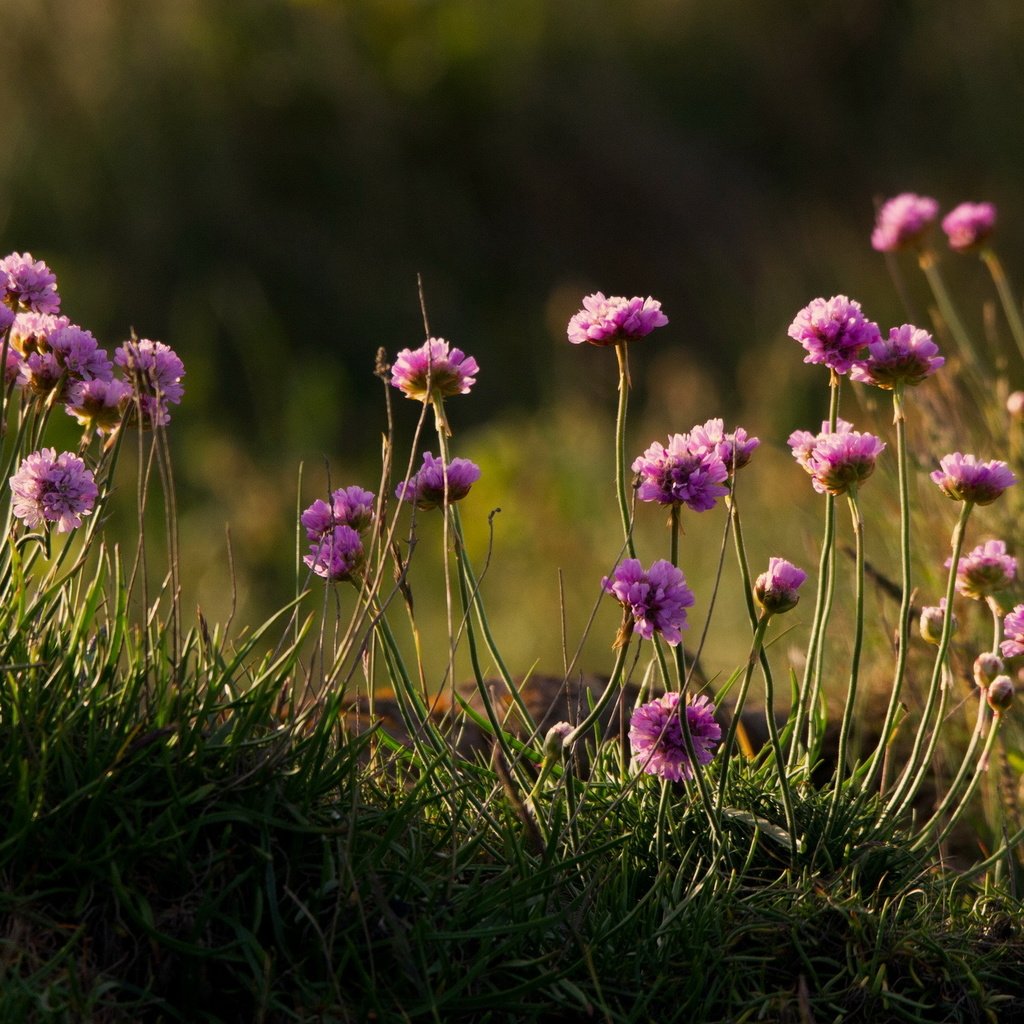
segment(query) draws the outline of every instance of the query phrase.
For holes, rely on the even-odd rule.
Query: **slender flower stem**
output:
[[[628,405],[628,394],[631,384],[628,366],[628,357],[626,343],[619,341],[615,348],[619,367],[618,402],[616,425],[616,481],[618,500],[628,557],[635,558],[636,554],[632,533],[632,525],[626,478],[625,430]]]
[[[992,653],[998,656],[1000,653],[1000,644],[1002,637],[1002,618],[998,602],[991,595],[985,600],[992,615],[993,623],[993,630]]]
[[[1022,321],[1021,313],[1000,260],[993,249],[987,246],[980,250],[979,256],[986,265],[996,286],[1004,312],[1019,351],[1024,357],[1024,321]]]
[[[679,563],[679,537],[681,529],[681,510],[678,504],[671,505],[670,524],[671,535],[670,546],[670,561],[673,566],[678,567]],[[677,690],[682,694],[682,699],[685,703],[687,674],[686,665],[685,645],[681,642],[673,648]]]
[[[615,664],[608,683],[587,717],[574,728],[565,738],[563,746],[568,749],[592,728],[598,721],[602,714],[621,687],[621,680],[630,643],[626,642],[618,650]]]
[[[933,250],[925,248],[919,252],[919,266],[927,279],[942,316],[969,366],[976,371],[981,371],[981,363],[973,343],[961,320],[951,299],[938,265],[938,260]]]

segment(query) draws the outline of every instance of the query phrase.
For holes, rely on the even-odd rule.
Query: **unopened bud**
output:
[[[555,724],[546,733],[543,745],[543,751],[545,759],[559,759],[562,755],[565,741],[572,731],[570,723],[564,721]]]
[[[1014,699],[1015,690],[1013,682],[1008,675],[999,675],[990,684],[987,691],[987,699],[990,706],[997,713],[1004,712],[1010,708]]]
[[[991,685],[995,678],[1005,672],[1003,660],[993,652],[984,652],[975,659],[973,671],[975,681],[979,688],[984,689]]]
[[[945,616],[945,599],[942,599],[940,605],[925,607],[921,610],[919,627],[922,638],[927,642],[937,646],[940,644]],[[951,637],[957,630],[958,624],[957,616],[953,613],[950,633]]]

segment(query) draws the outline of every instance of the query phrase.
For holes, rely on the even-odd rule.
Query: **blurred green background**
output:
[[[257,619],[289,597],[294,587],[294,514],[300,461],[304,504],[332,485],[375,485],[384,402],[372,371],[378,346],[393,352],[423,340],[416,279],[422,273],[432,330],[475,355],[483,368],[472,396],[451,405],[457,453],[478,460],[486,473],[464,514],[479,554],[487,542],[487,512],[500,504],[487,596],[516,668],[561,666],[558,566],[565,570],[568,637],[577,637],[619,544],[611,477],[615,371],[612,353],[568,346],[564,326],[586,292],[655,295],[672,324],[635,349],[631,452],[718,414],[766,442],[743,488],[774,546],[751,551],[756,566],[774,552],[811,566],[818,513],[808,483],[782,446],[792,428],[815,426],[825,411],[824,377],[784,335],[794,313],[816,295],[852,294],[883,327],[926,315],[926,294],[911,280],[909,313],[868,241],[876,202],[904,189],[935,195],[946,209],[963,199],[992,199],[1001,209],[1000,245],[1015,280],[1022,266],[1024,135],[1024,5],[1015,0],[865,0],[756,3],[749,0],[357,0],[319,3],[265,0],[0,0],[0,218],[5,251],[30,251],[57,272],[66,312],[112,349],[130,330],[171,343],[187,364],[186,399],[172,420],[189,596],[219,619],[231,603],[223,525],[231,522],[241,618]],[[688,521],[682,559],[704,615],[723,524],[717,513]],[[643,509],[644,561],[665,553],[662,514]],[[713,668],[741,661],[729,638],[730,611],[709,641]],[[605,607],[590,663],[602,662],[618,614]],[[949,265],[955,285],[983,281],[974,260]],[[396,402],[400,437],[410,438],[416,408]],[[427,620],[436,581],[421,575]]]

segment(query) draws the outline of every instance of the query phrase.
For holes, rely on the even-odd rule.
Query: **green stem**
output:
[[[626,641],[618,649],[616,660],[608,684],[586,718],[581,722],[566,736],[563,746],[567,750],[591,729],[596,724],[607,707],[620,688],[621,679],[630,643]]]
[[[976,350],[955,309],[938,266],[938,259],[931,249],[922,249],[919,253],[919,264],[927,280],[939,307],[940,312],[968,365],[973,369],[980,372],[981,364]]]
[[[628,403],[628,393],[631,385],[629,373],[626,342],[618,342],[615,347],[619,367],[618,402],[616,425],[616,481],[618,500],[627,551],[631,558],[637,557],[632,536],[632,525],[626,478],[625,432]]]
[[[679,504],[673,504],[671,508],[670,523],[671,532],[670,549],[670,560],[672,565],[678,567],[679,563],[679,537],[681,526],[681,510]],[[683,696],[682,698],[685,702],[686,694],[686,682],[687,678],[685,648],[681,642],[674,646],[673,650],[677,689]]]
[[[986,246],[979,253],[980,257],[986,265],[996,286],[1006,318],[1020,353],[1024,358],[1024,321],[1022,321],[1021,313],[1000,260],[994,250]]]

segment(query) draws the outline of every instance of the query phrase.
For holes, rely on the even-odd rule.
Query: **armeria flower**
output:
[[[450,347],[448,342],[440,338],[429,338],[423,345],[414,350],[407,348],[399,352],[392,368],[392,386],[402,390],[406,397],[426,402],[439,398],[468,393],[475,382],[479,367],[475,359],[464,354],[460,349]]]
[[[408,480],[398,484],[395,494],[397,498],[413,503],[421,510],[430,510],[445,505],[445,484],[444,463],[429,452],[424,452],[422,468]],[[481,472],[478,466],[468,459],[454,458],[448,464],[447,471],[448,491],[447,495],[449,503],[460,500],[466,496],[474,483],[480,478]]]
[[[656,441],[632,463],[632,471],[641,477],[637,493],[638,500],[658,502],[663,505],[684,505],[696,512],[706,511],[714,507],[718,499],[729,492],[725,483],[730,473],[715,447],[691,445],[691,436],[687,434],[669,435],[667,448]]]
[[[68,532],[81,524],[81,517],[92,512],[98,492],[93,475],[86,467],[83,461],[72,453],[64,452],[58,456],[54,448],[44,448],[25,457],[10,480],[13,514],[31,528],[50,522],[57,523],[57,532]]]
[[[304,562],[314,573],[331,581],[340,581],[351,579],[362,566],[365,555],[360,533],[346,525],[338,525],[310,545],[310,553],[304,557]]]
[[[997,214],[996,208],[992,203],[986,202],[977,203],[965,202],[952,209],[942,220],[942,229],[947,235],[950,248],[958,252],[967,252],[983,244],[994,231]]]
[[[940,469],[930,473],[931,478],[951,499],[985,505],[994,501],[1010,486],[1016,483],[1017,479],[1005,462],[997,460],[979,462],[974,455],[955,452],[943,457],[940,461]]]
[[[1011,586],[1016,579],[1017,559],[1006,553],[1006,544],[1001,540],[989,540],[973,549],[969,554],[960,558],[957,569],[956,586],[959,593],[966,597],[981,600],[988,596]],[[945,564],[948,569],[952,563],[952,558],[946,560]]]
[[[644,570],[638,559],[631,558],[623,561],[615,570],[612,577],[605,577],[601,583],[604,591],[614,596],[632,618],[623,628],[616,643],[617,647],[627,642],[634,629],[645,639],[652,639],[655,633],[660,633],[668,644],[674,646],[682,642],[681,630],[687,626],[686,608],[694,604],[694,595],[687,585],[683,572],[669,561],[659,560],[653,563],[649,571]]]
[[[92,380],[110,381],[113,376],[111,361],[90,332],[67,322],[62,318],[50,318],[56,322],[51,325],[36,324],[46,332],[34,334],[30,341],[22,335],[19,339],[24,346],[32,345],[25,357],[22,370],[25,385],[41,395],[47,395],[59,386],[58,401],[67,401],[72,387],[76,382]]]
[[[65,411],[84,427],[91,428],[102,434],[112,433],[121,423],[124,409],[132,393],[131,387],[125,381],[97,379],[74,382],[68,389]]]
[[[805,431],[795,431],[788,439],[796,461],[812,476],[812,486],[820,493],[841,495],[873,474],[878,455],[887,447],[875,435],[852,430],[849,424],[844,423],[834,432],[827,432],[827,424],[823,424],[823,432],[814,437]]]
[[[1000,675],[994,679],[987,689],[986,698],[991,709],[997,716],[1007,711],[1012,706],[1015,695],[1015,687],[1011,678],[1006,675]]]
[[[796,606],[799,600],[798,590],[806,579],[806,572],[784,559],[776,557],[770,557],[768,570],[757,577],[754,587],[755,598],[767,614],[779,614],[790,610]]]
[[[817,298],[798,313],[788,330],[789,335],[806,349],[805,363],[823,364],[839,374],[847,373],[866,347],[880,338],[878,326],[864,317],[860,304],[841,294],[827,299]]]
[[[936,646],[940,645],[942,632],[944,626],[946,610],[946,598],[942,597],[937,606],[930,606],[922,607],[919,619],[919,630],[922,638],[927,642]],[[950,636],[956,633],[960,622],[953,612],[950,630]]]
[[[350,486],[332,491],[330,504],[319,498],[300,515],[300,523],[306,530],[308,539],[312,541],[321,538],[337,526],[344,525],[360,532],[366,529],[372,521],[374,512],[375,494],[358,486]]]
[[[910,324],[905,324],[897,328],[891,328],[888,340],[879,338],[869,344],[867,357],[854,364],[850,372],[850,379],[892,390],[899,385],[917,385],[944,365],[946,359],[938,355],[938,348],[929,333]]]
[[[0,260],[0,293],[5,304],[16,310],[31,310],[38,313],[55,314],[60,310],[60,299],[56,287],[56,278],[44,261],[34,261],[31,255],[13,253]]]
[[[21,312],[16,314],[10,333],[10,344],[26,357],[34,351],[48,351],[50,335],[61,329],[73,326],[68,317],[32,312]]]
[[[1005,670],[1003,659],[993,652],[983,652],[976,657],[973,667],[973,677],[978,687],[983,690],[987,688],[997,676],[1004,674]]]
[[[612,296],[607,298],[601,291],[583,298],[583,308],[571,317],[567,330],[568,340],[574,344],[588,343],[603,347],[643,338],[657,328],[668,324],[668,319],[661,310],[660,302],[651,298]]]
[[[878,212],[870,242],[876,251],[889,252],[900,250],[918,241],[924,234],[937,216],[939,205],[935,199],[911,193],[903,193],[885,202]]]
[[[1024,603],[1016,605],[1005,617],[1003,621],[1003,630],[1004,638],[999,646],[1002,654],[1006,659],[1024,654]]]
[[[723,419],[715,418],[692,428],[689,434],[689,449],[699,455],[714,453],[723,461],[730,475],[735,471],[745,467],[750,461],[753,452],[760,444],[759,438],[749,436],[743,428],[738,428],[732,433],[725,433]]]
[[[170,420],[168,405],[180,403],[184,390],[181,380],[185,373],[184,365],[172,348],[162,342],[145,339],[134,339],[126,342],[115,351],[114,362],[123,369],[127,380],[131,385],[144,417],[145,426],[165,426]]]
[[[631,748],[631,760],[633,768],[675,783],[693,777],[693,769],[682,729],[680,694],[671,692],[635,709],[631,717],[629,736]],[[714,717],[715,708],[706,696],[701,695],[685,706],[685,714],[694,752],[699,764],[706,765],[713,760],[716,745],[721,740],[721,729]]]

